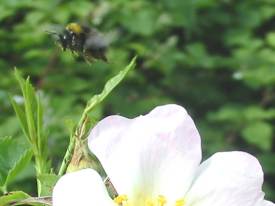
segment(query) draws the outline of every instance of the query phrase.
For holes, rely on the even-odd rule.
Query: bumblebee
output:
[[[82,57],[90,62],[95,59],[99,59],[104,61],[107,62],[106,53],[107,48],[108,46],[106,41],[100,33],[95,29],[90,28],[79,24],[77,23],[69,23],[62,32],[59,33],[55,32],[51,32],[51,34],[55,34],[57,37],[57,41],[62,48],[63,51],[70,50],[72,53]]]

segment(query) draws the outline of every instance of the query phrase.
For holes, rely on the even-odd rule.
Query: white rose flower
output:
[[[193,121],[184,108],[177,105],[166,105],[157,107],[148,114],[131,119],[125,118],[117,115],[108,117],[99,122],[91,132],[88,138],[89,149],[97,156],[113,184],[119,194],[114,200],[110,197],[99,174],[91,169],[86,169],[64,175],[57,183],[53,191],[53,206],[173,206],[274,206],[274,203],[264,200],[264,195],[262,191],[263,177],[263,171],[257,159],[248,153],[237,151],[216,153],[201,164],[201,141],[199,133]]]

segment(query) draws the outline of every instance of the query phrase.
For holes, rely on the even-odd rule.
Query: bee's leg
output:
[[[85,62],[90,65],[94,62],[94,59],[85,53],[85,51],[84,49],[83,55]]]
[[[59,41],[55,41],[55,43],[60,49],[61,47],[61,49],[63,52],[66,51],[66,47],[61,45]]]
[[[72,34],[72,47],[75,48],[76,46],[76,38],[75,34]]]
[[[70,50],[72,55],[74,59],[77,59],[79,56],[77,52],[73,50]]]
[[[93,61],[93,59],[86,58],[84,55],[84,59],[85,61],[88,65],[92,65]]]

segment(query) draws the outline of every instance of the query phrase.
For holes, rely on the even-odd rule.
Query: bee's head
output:
[[[59,39],[58,37],[58,42],[64,51],[65,51],[67,47],[69,42],[68,38],[68,34],[67,36],[64,32],[64,34],[60,34],[58,35]]]
[[[65,49],[67,48],[71,38],[70,37],[70,33],[66,30],[62,31],[64,32],[50,31],[45,31],[52,36],[57,43],[61,46],[63,50],[67,50]]]

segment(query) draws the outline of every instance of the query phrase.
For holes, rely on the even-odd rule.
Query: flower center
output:
[[[159,195],[157,198],[153,199],[151,199],[147,200],[144,206],[166,206],[167,200],[164,195]],[[134,205],[129,203],[127,195],[118,195],[115,199],[114,197],[114,202],[119,206],[132,206]],[[174,204],[174,206],[184,206],[185,204],[185,203],[184,199],[178,199]]]

